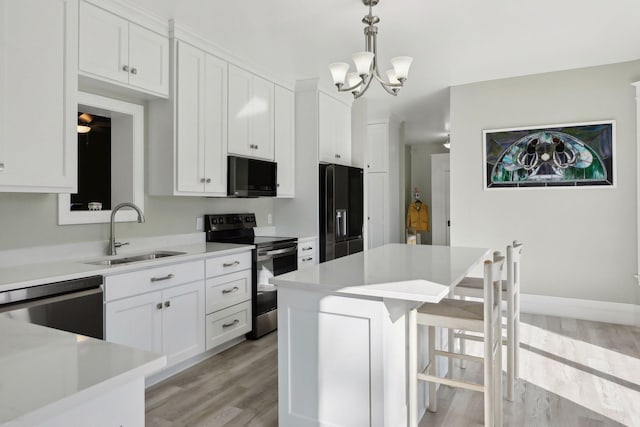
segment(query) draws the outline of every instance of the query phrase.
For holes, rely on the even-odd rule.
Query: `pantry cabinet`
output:
[[[169,97],[169,44],[167,35],[157,33],[127,20],[88,2],[80,1],[79,37],[79,71],[82,75],[120,85],[161,97]]]
[[[274,83],[229,63],[228,86],[228,154],[250,157],[274,161]]]
[[[15,192],[72,193],[77,189],[77,142],[76,125],[77,103],[77,75],[73,71],[77,62],[77,27],[78,17],[77,0],[0,0],[0,192]]]
[[[349,166],[351,162],[351,106],[322,92],[318,92],[318,97],[318,128],[319,160],[323,162],[344,164]]]
[[[277,197],[295,197],[295,144],[294,121],[295,116],[294,105],[294,92],[276,85],[275,90],[275,160],[277,164]]]

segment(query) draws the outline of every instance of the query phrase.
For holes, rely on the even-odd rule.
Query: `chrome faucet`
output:
[[[119,204],[112,209],[110,221],[110,237],[109,242],[108,255],[117,255],[116,248],[130,244],[127,242],[122,243],[118,242],[115,242],[115,216],[118,210],[124,207],[128,207],[132,208],[137,211],[138,215],[137,223],[141,223],[145,222],[145,218],[143,213],[139,207],[132,203],[126,202]]]

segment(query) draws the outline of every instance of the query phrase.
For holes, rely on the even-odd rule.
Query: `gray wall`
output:
[[[0,193],[0,250],[23,248],[34,246],[51,245],[100,240],[107,240],[109,236],[109,224],[71,225],[57,226],[57,194]],[[207,213],[222,213],[256,211],[258,226],[267,226],[267,217],[273,210],[273,200],[268,198],[258,199],[221,199],[192,197],[165,197],[145,196],[145,210],[146,222],[142,224],[134,223],[120,223],[115,226],[117,235],[123,237],[139,237],[189,233],[196,232],[196,218]]]
[[[416,144],[411,146],[411,165],[410,169],[411,177],[411,187],[409,188],[408,203],[412,203],[414,190],[417,186],[422,194],[422,201],[428,204],[430,215],[432,211],[431,190],[431,155],[438,153],[448,153],[449,151],[440,143],[426,143],[424,144]],[[432,240],[431,231],[421,233],[421,240],[422,244],[431,244]],[[404,220],[406,223],[406,210]],[[430,216],[430,226],[432,225]]]
[[[638,302],[638,288],[632,275],[637,272],[636,205],[636,122],[635,91],[631,83],[640,79],[640,61],[471,84],[451,88],[451,245],[477,246],[501,249],[513,239],[525,241],[522,272],[524,293],[626,303]],[[617,120],[616,156],[617,188],[558,189],[540,189],[483,191],[482,130],[612,119]]]

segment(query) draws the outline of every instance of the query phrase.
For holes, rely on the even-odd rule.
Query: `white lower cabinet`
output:
[[[208,350],[220,345],[232,339],[243,335],[251,331],[251,301],[244,302],[210,314],[206,318],[206,349]]]
[[[203,276],[204,272],[204,262],[200,262],[174,266],[178,269],[185,266],[199,270],[199,280],[184,284],[172,284],[171,281],[178,273],[165,273],[173,266],[144,270],[146,280],[142,278],[141,272],[133,272],[105,278],[105,286],[108,290],[110,283],[120,287],[128,281],[132,290],[141,289],[138,282],[144,281],[157,286],[158,290],[107,302],[105,308],[106,340],[112,342],[159,353],[166,355],[169,366],[203,352],[205,348],[204,337],[204,317],[205,297]]]
[[[300,269],[317,264],[317,256],[316,249],[315,238],[308,238],[304,239],[298,239],[298,269]]]

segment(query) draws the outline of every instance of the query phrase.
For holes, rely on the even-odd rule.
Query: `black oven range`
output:
[[[210,214],[204,216],[204,222],[207,242],[250,244],[257,246],[253,251],[252,288],[252,331],[247,334],[247,338],[256,339],[272,331],[277,329],[277,294],[275,286],[268,283],[269,278],[277,275],[286,273],[297,269],[297,238],[268,236],[255,236],[256,219],[254,213],[237,213],[235,214]]]

